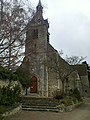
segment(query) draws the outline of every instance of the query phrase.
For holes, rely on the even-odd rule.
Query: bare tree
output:
[[[25,4],[21,1],[23,0],[14,0],[14,3],[13,0],[12,1],[6,0],[1,0],[1,7],[0,12],[1,16],[0,23],[0,64],[8,68],[9,69],[15,69],[18,64],[19,64],[22,59],[24,54],[23,55],[24,51],[24,47],[26,36],[25,36],[27,24],[28,20],[32,17],[30,16],[33,10],[31,12],[31,8],[22,7],[22,5]]]
[[[52,53],[51,54],[48,61],[48,65],[49,69],[57,74],[59,80],[61,80],[62,84],[62,93],[64,96],[64,92],[65,88],[64,89],[65,85],[65,84],[67,80],[69,75],[74,71],[69,65],[63,58],[61,58],[60,54],[56,51],[55,51]]]
[[[65,60],[71,65],[82,64],[80,63],[84,61],[82,60],[85,60],[86,57],[80,56],[81,57],[77,56],[73,56],[69,57],[66,55],[66,59]]]

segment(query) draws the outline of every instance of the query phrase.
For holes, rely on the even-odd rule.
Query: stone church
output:
[[[81,89],[80,84],[80,78],[78,73],[76,69],[75,71],[65,60],[61,58],[56,49],[50,44],[49,39],[49,35],[50,35],[48,31],[49,25],[48,20],[43,18],[43,8],[40,0],[36,8],[36,11],[32,19],[28,22],[26,34],[25,51],[25,57],[20,68],[32,76],[32,85],[29,90],[30,94],[34,93],[41,97],[52,97],[55,90],[64,90],[64,92],[68,93],[69,91],[75,89],[73,88],[78,87],[78,89]]]

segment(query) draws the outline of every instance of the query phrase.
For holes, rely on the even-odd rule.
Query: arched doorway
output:
[[[37,93],[37,77],[33,76],[32,79],[32,83],[30,89],[30,93]]]

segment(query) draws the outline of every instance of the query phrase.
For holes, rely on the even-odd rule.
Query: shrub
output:
[[[56,89],[58,90],[54,91],[53,96],[55,99],[63,99],[63,95],[61,91],[62,90]]]
[[[15,87],[11,88],[10,89],[10,85],[9,85],[6,87],[0,88],[0,104],[3,105],[8,105],[6,106],[10,105],[11,106],[17,103],[18,101],[18,100],[20,93],[20,88],[17,84]]]
[[[62,113],[64,111],[65,107],[65,105],[64,104],[61,104],[56,106]]]
[[[8,80],[6,79],[16,81],[18,78],[18,76],[13,73],[13,72],[9,70],[4,68],[5,67],[0,66],[0,79],[4,80]]]
[[[0,120],[4,120],[4,118],[1,114],[0,116]]]
[[[0,105],[0,114],[2,114],[6,112],[7,111],[7,107],[2,105]]]
[[[73,92],[72,96],[78,100],[79,101],[81,101],[81,99],[82,101],[81,96],[79,91],[76,87]]]
[[[72,100],[75,105],[78,101],[77,98],[73,97],[72,96]]]
[[[60,103],[66,105],[64,106],[69,106],[73,104],[73,103],[72,99],[68,98],[66,98],[62,100],[61,99]]]
[[[27,91],[28,87],[30,87],[32,83],[31,79],[31,75],[30,75],[25,71],[18,69],[15,74],[18,76],[18,79],[22,85],[25,90],[26,88],[26,94],[27,96]]]

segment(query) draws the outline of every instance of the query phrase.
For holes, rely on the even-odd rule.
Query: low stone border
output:
[[[2,114],[3,118],[4,117],[15,114],[16,113],[23,108],[22,107],[20,104],[19,106],[13,109]]]
[[[71,106],[67,106],[65,109],[66,112],[68,112],[72,111],[75,107],[75,105],[69,105]]]
[[[72,111],[73,109],[80,106],[83,102],[78,102],[80,103],[75,104],[65,107],[65,111],[68,112]]]
[[[73,110],[75,108],[81,105],[83,102],[79,102],[79,103],[68,106],[63,106],[65,105],[60,106],[62,105],[58,106],[57,105],[58,112],[69,112]]]

